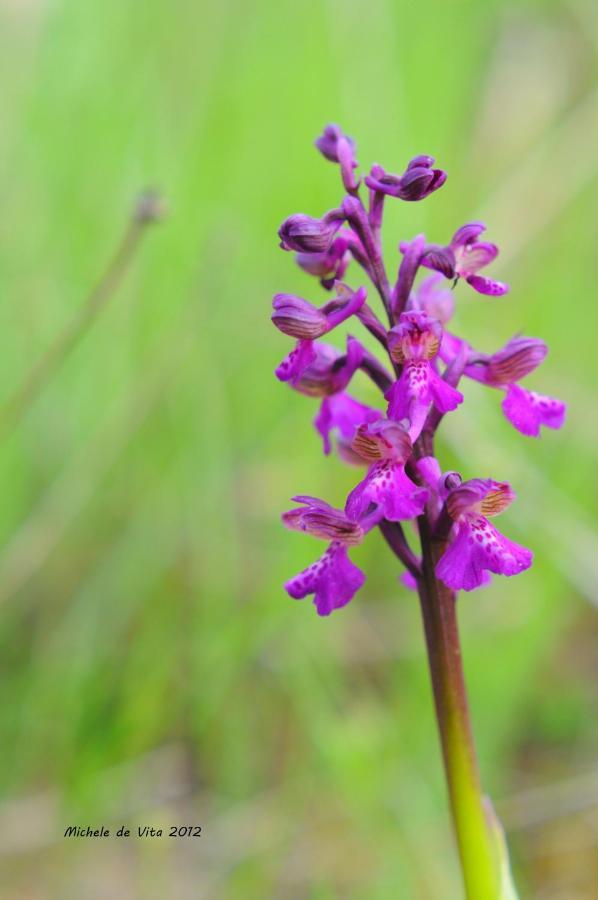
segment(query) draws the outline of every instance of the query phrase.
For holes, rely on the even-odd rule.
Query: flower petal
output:
[[[463,402],[463,394],[455,388],[450,385],[430,366],[428,383],[431,396],[435,405],[440,412],[446,413],[455,409]]]
[[[299,340],[295,348],[286,356],[275,370],[275,374],[278,379],[283,382],[290,382],[293,386],[297,384],[302,374],[311,364],[316,358],[316,353],[312,340]]]
[[[467,519],[460,522],[456,527],[456,536],[436,566],[436,575],[452,590],[471,590],[482,585],[485,581],[487,571],[509,576],[520,573],[531,566],[533,555],[530,550],[509,540],[503,535],[482,515],[471,520]]]
[[[542,425],[555,429],[561,428],[564,422],[566,411],[566,404],[558,399],[536,393],[525,389],[515,384],[510,384],[502,404],[504,414],[514,427],[524,435],[538,437]]]
[[[362,424],[374,422],[383,417],[381,412],[359,402],[343,391],[323,399],[318,415],[314,421],[314,425],[322,437],[323,441],[324,452],[327,456],[331,451],[330,433],[336,428],[345,442],[350,443],[354,438],[357,428]]]
[[[372,502],[381,508],[384,517],[390,521],[398,521],[412,518],[422,513],[428,497],[427,489],[419,488],[406,474],[402,464],[386,460],[372,466],[367,476],[350,494],[345,507],[345,511],[350,520],[359,520],[366,512]]]
[[[509,290],[509,284],[477,275],[472,275],[466,278],[467,282],[479,293],[490,296],[500,296],[506,294]]]
[[[285,589],[289,595],[295,599],[301,599],[314,593],[314,602],[319,616],[327,616],[335,609],[341,608],[349,602],[365,581],[365,576],[361,570],[349,560],[346,547],[333,541],[319,559],[285,584]]]

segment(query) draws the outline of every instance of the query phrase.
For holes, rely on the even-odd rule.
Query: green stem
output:
[[[418,583],[435,704],[454,827],[456,835],[467,900],[497,900],[500,896],[499,876],[495,852],[485,813],[470,722],[461,656],[456,614],[456,598],[454,593],[437,580],[434,570],[437,562],[444,552],[447,542],[434,539],[427,518],[424,514],[419,521],[422,550],[422,575]]]
[[[93,323],[116,291],[129,269],[147,225],[160,219],[163,214],[160,198],[152,192],[147,192],[139,196],[126,230],[114,255],[100,280],[40,359],[34,364],[12,396],[0,408],[0,439],[4,438],[32,404],[59,367]]]

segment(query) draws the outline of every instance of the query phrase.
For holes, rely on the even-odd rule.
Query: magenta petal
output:
[[[479,241],[459,248],[456,252],[456,264],[455,269],[457,273],[465,277],[476,274],[482,268],[490,264],[498,256],[498,247],[492,243]]]
[[[520,573],[531,566],[533,555],[530,550],[509,540],[498,531],[486,518],[480,516],[470,520],[463,520],[458,524],[455,537],[436,566],[436,575],[452,590],[471,590],[485,583],[485,572],[488,571],[509,576]]]
[[[324,398],[319,412],[313,423],[323,439],[324,452],[327,456],[331,451],[330,432],[336,428],[344,440],[350,443],[355,435],[356,430],[360,425],[375,422],[383,416],[380,412],[356,400],[344,392]]]
[[[459,228],[454,234],[451,240],[451,247],[457,248],[476,241],[480,235],[486,230],[486,224],[478,220],[467,223]]]
[[[289,382],[293,385],[297,383],[303,373],[316,358],[316,354],[312,340],[300,340],[295,347],[285,358],[279,365],[275,371],[276,377],[283,382]]]
[[[505,283],[477,275],[472,275],[466,278],[468,284],[469,284],[479,293],[490,296],[500,296],[506,294],[509,289],[509,285]]]
[[[314,602],[319,616],[327,616],[335,609],[341,608],[349,602],[364,583],[365,577],[362,571],[349,560],[346,547],[333,541],[319,559],[285,584],[285,588],[288,594],[295,599],[301,599],[314,593]]]
[[[506,417],[516,429],[526,436],[539,437],[541,425],[556,429],[562,427],[566,411],[566,404],[558,399],[542,395],[525,389],[513,383],[508,389],[502,404],[502,408]]]
[[[422,513],[428,497],[428,491],[418,487],[405,473],[403,465],[387,460],[373,465],[365,479],[349,494],[345,508],[346,515],[353,521],[358,521],[366,512],[372,502],[382,509],[384,517],[390,521],[398,521],[412,518]]]
[[[454,410],[462,403],[464,398],[460,391],[450,385],[430,366],[429,375],[429,388],[431,396],[435,405],[440,412],[445,413]]]
[[[410,571],[405,571],[399,578],[399,580],[404,587],[411,591],[417,591],[418,589],[417,579],[414,576]]]

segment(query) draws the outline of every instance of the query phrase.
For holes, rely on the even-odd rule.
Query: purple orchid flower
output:
[[[404,173],[400,176],[386,172],[379,166],[373,166],[369,176],[365,176],[365,183],[370,190],[380,194],[399,198],[406,201],[418,201],[425,198],[438,189],[446,182],[447,174],[442,169],[433,169],[434,158],[430,156],[420,155],[410,161]]]
[[[321,557],[285,584],[286,591],[295,599],[302,599],[313,593],[316,610],[320,616],[327,616],[334,610],[346,605],[366,581],[363,572],[349,560],[347,548],[362,541],[364,533],[362,526],[346,517],[341,511],[316,498],[305,496],[297,496],[292,499],[305,505],[283,513],[282,521],[288,528],[304,531],[316,537],[331,541]]]
[[[446,327],[453,316],[457,283],[463,279],[481,294],[501,296],[509,286],[479,274],[498,256],[497,245],[480,240],[486,225],[475,220],[457,229],[448,247],[429,244],[422,233],[399,247],[402,254],[395,286],[390,283],[382,249],[381,230],[386,196],[417,202],[439,189],[447,177],[430,156],[415,157],[402,175],[389,174],[376,164],[364,180],[368,196],[356,176],[355,143],[336,125],[328,125],[315,143],[325,158],[339,165],[345,192],[337,207],[318,220],[302,213],[285,220],[279,232],[283,249],[298,251],[297,263],[336,295],[321,307],[291,294],[276,294],[272,319],[278,329],[298,342],[276,370],[276,376],[299,392],[322,399],[314,424],[329,455],[333,439],[341,460],[368,468],[347,496],[343,511],[308,495],[293,498],[301,505],[283,514],[284,524],[329,542],[322,556],[284,585],[292,598],[311,596],[321,617],[347,605],[364,583],[365,575],[349,558],[349,550],[376,527],[405,570],[400,580],[419,595],[455,827],[461,852],[467,896],[494,897],[499,889],[496,847],[499,828],[489,817],[480,789],[460,660],[455,591],[480,589],[494,574],[511,576],[527,570],[532,562],[532,552],[501,534],[490,521],[513,501],[515,494],[508,483],[478,478],[463,482],[458,472],[442,472],[434,447],[441,419],[464,402],[458,386],[463,376],[504,392],[503,411],[508,420],[524,435],[538,435],[542,425],[559,429],[564,422],[565,404],[521,387],[519,382],[542,364],[548,350],[542,340],[517,335],[493,355],[482,354]],[[384,363],[354,337],[348,336],[345,352],[318,339],[350,318],[360,323],[386,355]],[[358,368],[388,400],[386,415],[345,391]],[[339,281],[355,261],[380,298],[382,319],[366,299],[365,288],[349,289]],[[422,266],[436,273],[417,283]],[[467,799],[467,816],[462,815],[464,791]],[[454,281],[449,292],[442,279]],[[402,530],[406,520],[415,528]]]
[[[484,571],[508,576],[518,574],[531,566],[533,555],[530,550],[506,538],[489,522],[487,517],[499,514],[516,498],[509,484],[488,479],[475,479],[464,483],[450,493],[446,505],[449,516],[454,521],[452,541],[436,567],[436,574],[446,585],[454,590],[471,590],[484,584]]]
[[[383,419],[377,422],[360,426],[352,443],[353,450],[371,464],[366,478],[356,486],[347,498],[345,511],[351,519],[360,520],[374,503],[382,516],[389,521],[398,521],[415,517],[422,513],[428,497],[428,491],[418,487],[405,473],[405,462],[411,456],[412,445],[408,432],[398,423]]]
[[[377,524],[403,565],[412,584],[420,584],[422,560],[412,552],[401,531],[400,521],[424,517],[433,533],[442,534],[447,547],[437,569],[450,588],[470,590],[488,582],[491,571],[512,574],[529,566],[530,553],[502,537],[485,519],[512,499],[509,486],[499,482],[477,480],[462,484],[458,473],[442,473],[433,452],[434,435],[443,416],[455,410],[464,400],[457,383],[464,376],[505,393],[502,408],[507,419],[525,435],[538,435],[542,425],[558,429],[564,421],[565,404],[524,388],[518,383],[537,368],[546,356],[547,346],[539,339],[516,336],[494,355],[482,354],[448,328],[455,309],[455,291],[447,288],[446,279],[467,281],[476,291],[489,295],[505,294],[508,286],[478,274],[499,254],[496,245],[481,240],[486,225],[475,220],[459,228],[446,248],[428,243],[423,233],[400,245],[401,260],[395,285],[389,283],[382,254],[380,232],[385,198],[391,196],[410,201],[421,200],[437,190],[447,178],[428,155],[414,158],[402,175],[388,174],[380,165],[373,166],[364,181],[369,193],[364,205],[360,192],[354,142],[336,125],[328,125],[315,144],[324,157],[340,166],[346,197],[320,219],[299,213],[286,219],[279,232],[283,249],[297,251],[296,263],[335,295],[321,307],[295,295],[283,293],[274,296],[272,321],[279,330],[298,342],[276,369],[276,376],[299,392],[322,400],[314,424],[327,455],[335,450],[346,463],[367,466],[367,473],[348,495],[343,513],[308,497],[302,508],[285,514],[285,524],[317,534],[315,522],[326,522],[317,535],[331,540],[324,557],[286,586],[294,597],[314,593],[318,610],[328,612],[346,604],[364,578],[347,557],[348,535],[361,535]],[[387,354],[392,373],[357,339],[348,335],[344,351],[319,339],[348,320],[359,321]],[[359,368],[382,392],[387,402],[386,415],[346,390]],[[341,281],[354,260],[381,298],[388,325],[379,319],[362,287],[353,290]],[[436,271],[417,283],[422,267]]]
[[[455,409],[463,400],[463,395],[443,379],[434,368],[431,361],[437,354],[442,337],[442,328],[437,321],[418,311],[401,313],[399,325],[390,330],[388,341],[389,352],[394,362],[403,365],[401,374],[384,396],[389,401],[388,416],[398,421],[407,420],[410,439],[415,442],[422,430],[432,402],[442,414]]]
[[[563,401],[521,387],[518,382],[536,369],[544,360],[548,352],[546,344],[540,339],[518,335],[509,340],[505,346],[492,355],[478,353],[465,342],[453,336],[447,341],[443,338],[440,354],[445,361],[452,359],[460,352],[466,351],[468,361],[464,368],[465,376],[505,392],[502,408],[504,415],[513,426],[524,435],[538,437],[542,425],[557,430],[564,424],[566,405]]]
[[[478,240],[480,235],[486,230],[486,225],[478,220],[458,228],[448,246],[428,245],[422,261],[423,265],[441,272],[447,279],[462,278],[479,293],[498,297],[508,292],[509,287],[506,283],[478,275],[479,270],[490,264],[500,252],[495,244]]]
[[[331,345],[305,340],[300,340],[294,350],[280,363],[275,372],[280,381],[287,382],[298,391],[309,396],[326,396],[343,390],[349,383],[353,375],[361,365],[365,354],[365,349],[355,338],[347,337],[346,353]]]

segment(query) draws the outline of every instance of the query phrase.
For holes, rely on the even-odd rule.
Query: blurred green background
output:
[[[369,576],[357,601],[327,620],[287,598],[280,586],[321,549],[313,539],[282,531],[278,518],[293,493],[311,493],[340,504],[357,473],[323,456],[310,424],[316,404],[276,383],[271,372],[290,345],[268,322],[271,295],[286,289],[320,302],[321,290],[277,247],[276,228],[291,211],[320,215],[342,197],[337,173],[311,146],[324,123],[335,120],[357,139],[360,161],[400,172],[411,155],[430,152],[450,174],[446,187],[422,204],[387,204],[387,265],[395,271],[398,241],[421,231],[443,243],[464,220],[481,216],[503,251],[491,274],[512,282],[511,294],[493,302],[459,286],[458,328],[479,348],[492,352],[517,330],[547,339],[551,355],[529,384],[570,403],[567,428],[534,441],[516,434],[500,414],[498,394],[468,383],[465,407],[445,422],[442,459],[468,477],[491,475],[514,483],[520,499],[500,521],[505,533],[535,549],[532,571],[460,600],[465,659],[483,778],[507,829],[521,896],[541,900],[591,900],[598,897],[597,637],[598,569],[595,385],[598,376],[597,329],[598,12],[591,0],[407,3],[139,0],[0,0],[0,399],[4,404],[83,303],[121,239],[135,195],[149,183],[162,191],[171,213],[148,231],[124,281],[94,324],[0,445],[0,847],[2,899],[261,898],[456,900],[462,894],[448,819],[417,601],[397,584],[398,567],[376,535],[353,554]],[[201,839],[64,840],[67,824],[202,825]],[[374,399],[366,382],[357,380],[360,397]]]

